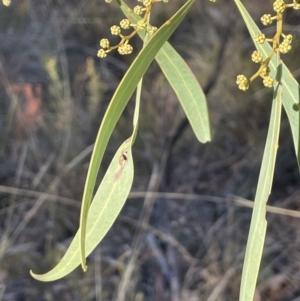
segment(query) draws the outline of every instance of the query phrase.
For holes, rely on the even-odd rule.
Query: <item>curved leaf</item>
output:
[[[136,58],[123,78],[114,94],[109,106],[102,121],[96,140],[88,172],[83,195],[80,219],[80,239],[83,251],[81,255],[83,268],[85,269],[85,258],[86,256],[84,251],[86,227],[85,222],[87,218],[87,214],[90,204],[95,185],[95,183],[106,146],[120,116],[133,93],[138,83],[148,68],[159,50],[181,22],[191,7],[195,0],[188,0],[177,13],[162,26],[150,40]]]
[[[89,255],[103,238],[110,228],[121,210],[127,198],[131,188],[134,174],[134,169],[131,148],[131,137],[122,144],[116,153],[97,191],[88,213],[87,221],[86,244],[85,246],[87,255]],[[49,272],[41,275],[36,274],[30,271],[31,275],[36,279],[42,281],[53,281],[61,278],[73,271],[81,263],[80,250],[80,236],[78,230],[71,244],[60,262]]]
[[[197,138],[200,142],[205,143],[212,140],[213,131],[206,100],[206,97],[202,89],[194,75],[186,63],[167,42],[157,55],[157,61],[177,96],[195,134]]]
[[[166,42],[157,54],[155,58],[165,76],[169,82],[178,98],[194,132],[198,140],[203,143],[211,141],[213,133],[212,126],[209,115],[206,98],[201,87],[190,68],[173,47],[167,42]],[[137,23],[140,18],[122,1],[121,9],[124,13],[133,23]],[[144,38],[144,32],[139,32],[140,38]]]
[[[30,271],[31,275],[36,279],[42,281],[52,281],[63,277],[72,271],[82,262],[85,268],[85,250],[88,256],[96,246],[102,239],[112,225],[124,204],[131,187],[133,179],[133,166],[131,148],[133,142],[136,135],[138,118],[139,100],[137,103],[134,119],[134,129],[132,137],[125,141],[119,149],[114,157],[98,190],[91,205],[90,200],[101,160],[109,138],[116,123],[140,79],[150,64],[159,49],[179,24],[194,1],[190,0],[162,27],[141,52],[122,80],[108,108],[99,130],[86,183],[81,216],[81,223],[80,228],[63,258],[52,270],[45,274],[39,275]],[[113,207],[110,201],[114,201]]]
[[[299,105],[300,93],[300,89],[299,85],[289,70],[283,62],[282,65],[282,81],[283,105],[288,117],[292,133],[296,156],[297,158],[298,166],[300,169],[300,137],[299,133],[300,129],[300,114]],[[243,5],[239,0],[234,0],[237,6],[253,39],[255,35],[260,34],[261,32],[247,11]],[[266,58],[272,49],[270,45],[266,42],[262,44],[255,43],[256,49],[261,52]],[[275,56],[274,55],[269,65],[271,72],[272,77],[276,76],[277,65]]]

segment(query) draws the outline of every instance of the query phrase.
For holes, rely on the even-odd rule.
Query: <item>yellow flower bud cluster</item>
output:
[[[273,8],[276,13],[283,13],[286,7],[285,4],[283,0],[276,0],[273,4]]]
[[[246,91],[249,87],[250,82],[249,79],[245,78],[247,77],[245,76],[241,74],[242,75],[238,75],[237,78],[236,82],[240,90]]]
[[[271,14],[264,14],[261,18],[261,22],[264,23],[262,24],[266,26],[272,24],[272,21],[277,18],[277,16],[273,17],[272,18]]]
[[[251,57],[253,62],[257,63],[261,63],[263,60],[263,55],[259,52],[255,50],[254,52],[253,52]]]
[[[300,8],[300,0],[294,0],[293,3],[293,7],[295,10],[299,10]]]
[[[248,79],[245,75],[238,75],[237,78],[236,82],[238,86],[239,89],[245,91],[249,88],[250,84],[256,77],[260,77],[263,79],[263,83],[265,87],[272,87],[274,82],[274,81],[270,75],[270,69],[267,64],[266,66],[266,61],[263,61],[263,56],[260,52],[256,51],[255,50],[252,54],[252,60],[256,63],[260,63],[261,65],[259,69],[252,77]]]
[[[290,51],[292,47],[291,48],[292,36],[290,33],[289,35],[285,36],[283,40],[279,45],[279,51],[282,53],[286,53]]]
[[[283,14],[287,8],[300,9],[300,0],[293,0],[293,3],[287,4],[286,5],[285,0],[274,0],[273,4],[273,8],[276,13],[275,17],[270,14],[264,14],[261,19],[262,24],[266,26],[271,24],[275,19],[277,23],[277,30],[273,38],[266,38],[264,34],[262,33],[255,35],[254,38],[255,43],[262,44],[266,42],[271,42],[272,50],[268,56],[264,59],[262,54],[258,51],[254,51],[251,57],[252,61],[256,63],[260,63],[260,66],[257,72],[248,79],[245,75],[238,75],[236,82],[239,88],[244,91],[248,89],[251,82],[258,77],[260,77],[263,79],[263,83],[265,87],[273,87],[274,83],[274,79],[269,75],[270,73],[269,63],[275,53],[281,53],[285,54],[291,50],[292,36],[291,34],[285,35],[283,32]]]
[[[151,36],[154,35],[157,30],[157,27],[153,26],[148,24],[147,27],[147,31]]]
[[[131,45],[127,44],[122,44],[124,45],[120,45],[118,49],[118,52],[122,55],[124,55],[131,54],[133,50],[133,47]]]
[[[129,29],[131,24],[129,20],[127,19],[123,19],[120,23],[121,28],[125,29]]]
[[[254,36],[254,41],[259,44],[263,44],[265,42],[265,38],[266,39],[264,34],[256,34],[258,35]]]
[[[263,65],[260,71],[260,75],[264,78],[264,77],[269,76],[270,70],[271,69],[267,66]]]
[[[264,76],[263,83],[265,87],[267,87],[272,88],[274,83],[274,79],[272,77],[268,76],[266,76],[265,78]]]
[[[136,13],[137,15],[141,15],[142,14],[144,10],[142,6],[136,5],[138,6],[135,6],[133,10],[135,14]]]
[[[11,1],[11,0],[2,0],[3,5],[8,7],[9,5],[10,7]]]
[[[107,57],[107,53],[115,49],[122,55],[127,55],[132,53],[133,47],[129,44],[129,40],[140,30],[146,30],[150,35],[154,35],[157,30],[157,27],[150,25],[147,20],[150,13],[153,7],[156,3],[161,2],[167,3],[170,0],[136,0],[143,5],[137,5],[133,8],[133,12],[141,17],[137,24],[133,24],[129,19],[125,19],[121,20],[119,25],[113,25],[110,29],[111,34],[120,37],[120,42],[116,45],[111,46],[108,39],[100,39],[100,45],[101,49],[97,53],[98,57],[103,58]],[[132,29],[132,32],[126,36],[121,30],[128,30]],[[108,3],[112,2],[112,0],[104,0]],[[2,0],[7,1],[9,0]]]

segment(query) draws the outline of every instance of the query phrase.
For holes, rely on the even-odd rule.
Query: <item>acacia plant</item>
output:
[[[104,59],[112,51],[116,49],[122,55],[131,54],[133,49],[129,41],[137,34],[144,40],[144,46],[124,76],[114,94],[101,124],[96,140],[87,176],[83,195],[79,229],[67,251],[59,263],[51,270],[44,274],[37,274],[31,271],[31,276],[40,281],[53,281],[63,277],[71,272],[81,264],[84,271],[86,270],[86,258],[100,242],[113,224],[128,197],[133,182],[134,172],[132,149],[137,133],[142,85],[142,78],[151,63],[155,59],[175,92],[196,136],[202,144],[212,140],[212,128],[204,93],[192,72],[180,56],[167,41],[170,36],[179,25],[193,5],[196,0],[189,0],[158,29],[150,24],[150,15],[153,7],[168,2],[168,0],[137,0],[141,3],[131,10],[123,0],[118,0],[118,4],[126,17],[117,25],[111,26],[111,34],[120,37],[119,43],[113,46],[107,38],[100,39],[99,58]],[[278,145],[282,105],[285,110],[290,124],[298,166],[300,166],[299,145],[300,112],[299,107],[300,90],[299,85],[281,59],[281,54],[288,53],[292,46],[292,35],[283,31],[284,13],[289,9],[300,10],[300,0],[277,0],[273,2],[274,15],[267,13],[260,18],[264,26],[276,21],[276,34],[272,37],[266,37],[259,29],[243,5],[240,0],[234,0],[254,42],[256,49],[252,54],[252,60],[260,65],[253,76],[238,75],[236,82],[239,89],[246,91],[256,78],[262,78],[263,84],[273,90],[273,99],[268,133],[255,198],[242,275],[240,294],[240,301],[253,301],[266,233],[266,204],[270,194]],[[124,141],[116,152],[97,191],[93,194],[96,180],[105,149],[116,125],[124,109],[136,89],[136,96],[132,135]],[[9,6],[9,0],[3,0],[3,4]]]

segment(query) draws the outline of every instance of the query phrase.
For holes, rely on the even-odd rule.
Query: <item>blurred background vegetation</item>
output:
[[[109,28],[124,18],[115,3],[108,5],[104,1],[88,0],[13,0],[10,7],[0,6],[0,280],[0,300],[20,301],[81,300],[145,300],[198,301],[237,300],[242,264],[251,215],[251,211],[240,198],[253,200],[270,116],[271,92],[257,80],[247,92],[238,91],[235,82],[237,74],[243,73],[250,76],[256,69],[250,58],[254,46],[232,0],[213,4],[207,0],[198,0],[187,17],[170,39],[171,43],[186,60],[206,92],[215,134],[212,142],[204,145],[199,144],[186,121],[175,95],[155,62],[145,75],[139,133],[133,152],[135,160],[135,177],[132,193],[116,222],[104,240],[88,260],[89,269],[85,275],[80,268],[63,279],[52,283],[43,283],[33,280],[29,275],[29,269],[42,273],[53,267],[60,259],[78,228],[80,204],[92,147],[103,115],[113,93],[141,46],[137,37],[134,41],[135,54],[123,58],[114,51],[105,59],[99,60],[96,55],[101,38],[110,37]],[[268,231],[257,291],[256,300],[300,300],[300,223],[297,217],[268,213]],[[299,175],[288,122],[284,114],[282,120],[280,144],[270,205],[296,210],[300,207]],[[300,79],[300,13],[291,11],[286,16],[284,30],[294,36],[293,51],[282,57],[296,79]],[[102,176],[119,144],[131,134],[133,103],[129,103],[110,141],[101,170]],[[158,4],[152,17],[153,25],[159,26],[177,10],[184,1],[173,1],[168,4]],[[244,3],[257,23],[263,13],[272,13],[272,1],[253,0]],[[273,35],[273,26],[261,29],[267,35]],[[147,190],[161,193],[157,195],[146,194]]]

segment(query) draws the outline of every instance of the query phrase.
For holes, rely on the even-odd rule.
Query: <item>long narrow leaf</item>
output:
[[[300,114],[299,105],[300,93],[300,89],[299,85],[289,70],[283,62],[282,65],[282,82],[283,104],[285,110],[287,114],[291,129],[298,165],[300,169],[300,137],[299,133],[300,129]],[[243,5],[239,0],[234,0],[244,20],[253,40],[254,36],[261,33],[259,29]],[[268,56],[271,51],[271,46],[266,42],[263,44],[259,44],[255,43],[257,50],[263,54],[265,58]],[[269,65],[271,70],[272,77],[275,77],[277,68],[276,62],[276,58],[274,55]]]
[[[140,53],[125,75],[114,95],[101,124],[97,137],[90,165],[85,187],[81,212],[80,228],[65,255],[62,259],[52,270],[45,274],[41,275],[34,274],[31,270],[31,275],[35,278],[42,281],[52,281],[60,278],[66,275],[76,268],[81,263],[85,267],[86,251],[88,255],[101,240],[112,224],[122,207],[129,193],[133,177],[133,167],[131,153],[132,138],[128,139],[120,148],[116,154],[98,190],[93,202],[90,207],[91,199],[103,154],[113,130],[120,116],[139,81],[151,63],[160,48],[180,23],[194,2],[194,0],[189,0],[175,15],[162,26],[153,38],[149,41],[144,49]],[[115,200],[117,206],[111,206],[112,212],[107,207],[111,200]],[[126,157],[124,169],[120,167],[120,161]],[[134,128],[134,138],[136,131],[136,125]],[[129,143],[130,147],[125,146]]]
[[[266,204],[268,200],[272,184],[275,165],[275,161],[277,152],[282,102],[287,113],[291,127],[297,158],[299,158],[298,146],[299,140],[299,113],[295,111],[293,106],[297,101],[296,95],[290,89],[298,89],[298,84],[293,78],[285,78],[289,72],[286,66],[283,64],[278,65],[278,59],[275,55],[269,64],[272,77],[278,79],[282,82],[277,84],[274,94],[270,124],[260,173],[251,222],[246,251],[242,275],[240,295],[240,301],[253,301],[258,274],[261,261],[266,232],[267,223],[266,218]],[[239,0],[235,0],[238,7],[252,37],[260,33],[258,28],[245,8]],[[264,57],[268,56],[272,49],[268,42],[261,45],[256,45],[257,50],[263,53]]]
[[[254,204],[248,239],[242,275],[240,295],[240,301],[253,301],[258,274],[262,255],[266,232],[267,223],[266,218],[266,206],[270,193],[272,185],[278,144],[281,115],[282,101],[282,88],[281,83],[277,83],[274,93],[270,122],[261,168],[258,183]],[[277,73],[281,79],[281,65],[279,65]]]
[[[134,170],[131,148],[131,138],[125,141],[120,147],[116,153],[105,175],[90,207],[87,220],[86,245],[85,244],[87,256],[89,255],[103,238],[115,220],[124,204],[130,191],[132,185]],[[36,279],[42,281],[53,281],[61,278],[73,271],[81,263],[80,250],[80,236],[78,230],[71,244],[60,262],[49,272],[41,275],[36,274],[31,271],[31,275]]]
[[[178,26],[191,7],[195,0],[189,0],[183,5],[179,11],[160,28],[152,39],[147,44],[139,54],[130,67],[124,76],[113,97],[103,119],[96,139],[95,146],[92,156],[88,172],[85,186],[83,196],[80,219],[80,237],[82,254],[81,255],[83,268],[85,271],[85,254],[84,250],[87,214],[91,201],[96,179],[106,146],[120,116],[133,93],[138,83],[148,68],[159,50]]]
[[[203,143],[211,141],[213,132],[208,110],[206,98],[201,87],[190,68],[173,47],[167,42],[166,42],[158,53],[155,58],[164,74],[172,87],[178,98],[196,136],[199,141]],[[140,18],[128,7],[124,1],[122,1],[121,9],[124,13],[133,23],[137,23]],[[140,38],[144,38],[144,32],[139,32]]]
[[[133,121],[133,131],[132,136],[123,143],[116,153],[99,187],[91,205],[88,214],[86,228],[86,246],[87,256],[95,248],[104,237],[116,219],[125,203],[132,185],[134,174],[134,170],[132,154],[132,147],[137,133],[139,116],[141,89],[142,82],[139,81],[136,98],[136,103]],[[82,255],[80,236],[80,228],[63,258],[54,269],[43,275],[38,275],[31,272],[31,275],[36,279],[42,281],[51,281],[56,280],[66,275],[76,268],[82,262],[81,253]]]

